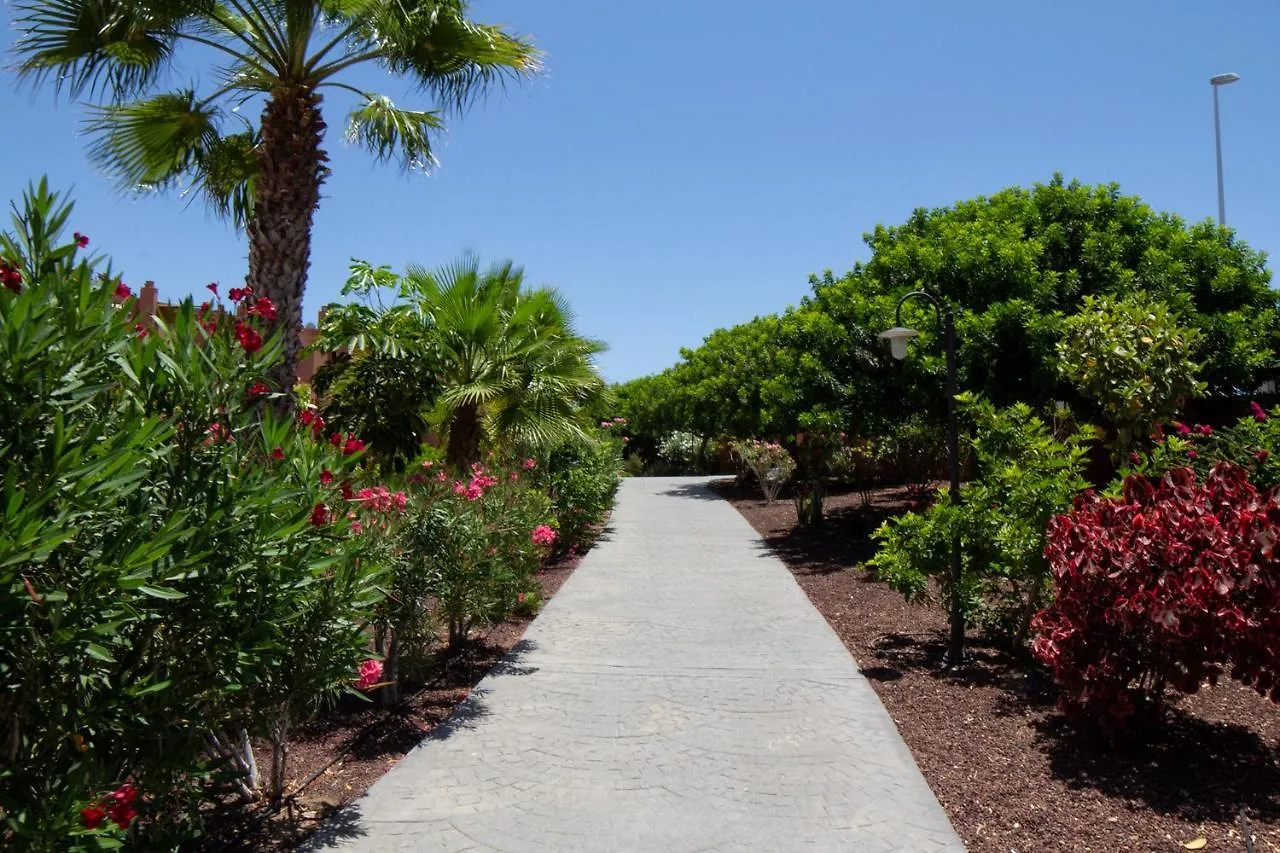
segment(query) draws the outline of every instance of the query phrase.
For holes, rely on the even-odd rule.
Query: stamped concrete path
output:
[[[886,712],[842,644],[779,561],[733,508],[707,491],[704,478],[626,479],[608,532],[531,626],[514,655],[482,681],[453,717],[329,825],[311,849],[354,851],[655,851],[810,851],[964,851],[961,844]]]

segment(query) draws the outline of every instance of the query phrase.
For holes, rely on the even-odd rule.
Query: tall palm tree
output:
[[[327,171],[321,90],[335,88],[357,98],[347,120],[346,138],[367,147],[378,160],[396,160],[408,171],[434,163],[431,140],[449,110],[460,110],[504,79],[535,73],[539,55],[528,39],[468,19],[468,0],[19,0],[14,6],[20,71],[38,85],[48,81],[74,98],[87,94],[99,101],[87,125],[94,138],[90,155],[128,190],[179,188],[202,198],[216,212],[247,228],[249,244],[248,283],[276,304],[285,339],[285,356],[276,378],[284,388],[292,383],[310,255],[312,218]],[[344,79],[353,67],[370,63],[407,78],[438,99],[438,110],[400,108],[387,97],[356,88]],[[220,57],[211,92],[201,98],[192,88],[154,94],[183,44]],[[262,111],[257,126],[238,116],[241,105],[256,98]]]
[[[440,384],[438,400],[448,437],[447,462],[461,471],[479,459],[482,441],[488,436],[521,446],[539,446],[587,435],[587,410],[608,392],[591,359],[605,348],[600,342],[582,338],[573,329],[571,316],[562,297],[551,288],[524,288],[523,271],[507,260],[482,269],[477,258],[470,256],[436,270],[410,267],[400,286],[429,332],[426,338]]]

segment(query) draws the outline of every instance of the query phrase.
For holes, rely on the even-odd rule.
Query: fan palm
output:
[[[341,90],[357,98],[347,120],[347,138],[368,148],[378,160],[396,160],[405,169],[425,168],[434,162],[431,141],[447,110],[459,110],[504,79],[536,72],[539,55],[530,42],[498,27],[469,21],[467,0],[20,0],[14,6],[20,72],[38,84],[49,81],[75,98],[87,94],[99,101],[88,121],[92,158],[129,190],[181,187],[248,230],[250,286],[276,303],[285,338],[285,357],[276,377],[285,388],[292,382],[310,253],[312,218],[327,171],[321,90]],[[408,109],[348,83],[350,69],[371,63],[413,82],[437,98],[439,110]],[[192,89],[154,93],[183,44],[222,58],[211,92],[202,97]],[[239,108],[254,98],[263,104],[257,126],[237,117]]]
[[[437,401],[447,433],[447,461],[460,471],[479,459],[482,440],[489,435],[518,446],[536,447],[587,436],[587,411],[606,394],[606,388],[591,359],[605,348],[601,343],[580,337],[573,330],[571,316],[561,296],[551,288],[524,288],[522,270],[507,260],[483,269],[473,256],[436,270],[410,267],[400,287],[430,332],[426,337],[440,387]]]

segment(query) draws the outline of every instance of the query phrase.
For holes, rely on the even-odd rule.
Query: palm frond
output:
[[[210,139],[197,153],[192,183],[183,195],[197,193],[209,211],[219,218],[231,221],[237,229],[244,229],[253,215],[255,187],[259,170],[258,151],[258,135],[251,130]]]
[[[190,13],[190,5],[169,2],[135,3],[118,0],[25,0],[14,4],[14,25],[20,32],[13,49],[20,58],[18,69],[21,76],[39,85],[52,79],[56,92],[66,89],[72,98],[105,90],[118,100],[134,96],[156,82],[171,60],[179,26]]]
[[[166,188],[187,175],[197,163],[200,153],[214,145],[219,136],[218,125],[221,114],[217,107],[197,100],[192,90],[160,94],[148,99],[124,104],[93,108],[84,126],[85,131],[95,138],[89,149],[91,159],[116,179],[124,190]]]
[[[416,169],[427,170],[436,163],[432,150],[431,134],[444,128],[444,124],[437,112],[397,108],[388,97],[370,94],[366,101],[350,113],[347,124],[346,137],[348,141],[363,145],[380,161],[397,160],[405,171]]]
[[[383,3],[370,15],[360,35],[367,44],[377,45],[380,60],[392,73],[409,75],[425,90],[431,92],[446,109],[461,110],[508,78],[531,76],[541,70],[540,54],[528,39],[507,33],[500,27],[475,23],[466,17],[467,5],[463,0],[447,0],[443,2]]]

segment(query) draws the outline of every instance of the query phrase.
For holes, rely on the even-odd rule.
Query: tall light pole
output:
[[[1218,91],[1221,86],[1236,82],[1240,79],[1240,75],[1233,73],[1225,73],[1211,77],[1210,82],[1213,90],[1214,106],[1214,125],[1217,173],[1218,211],[1218,224],[1221,226],[1225,225],[1225,203],[1223,183],[1223,173]]]
[[[920,333],[902,325],[902,306],[911,299],[919,299],[933,306],[939,330],[943,336],[947,367],[946,393],[948,401],[948,448],[950,483],[949,499],[955,507],[961,504],[957,407],[958,380],[957,375],[957,344],[953,309],[926,291],[918,290],[906,294],[898,302],[895,314],[897,326],[878,335],[890,341],[892,357],[900,361],[906,358],[908,341]],[[948,668],[959,667],[964,664],[965,633],[966,621],[962,606],[962,565],[961,544],[958,534],[952,541],[949,584],[950,588],[950,634],[945,663]]]

